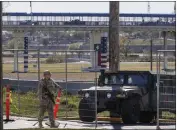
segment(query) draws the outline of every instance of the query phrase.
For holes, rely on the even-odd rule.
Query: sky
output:
[[[32,2],[32,12],[66,12],[70,13],[75,12],[81,12],[86,13],[84,12],[93,13],[108,13],[109,11],[109,2]],[[123,1],[125,2],[120,2],[120,13],[147,13],[148,11],[148,2],[127,2]],[[174,7],[174,2],[150,2],[150,7],[151,5],[150,12],[151,13],[173,13]],[[30,2],[9,2],[9,4],[5,3],[4,4],[4,12],[25,12],[30,13]]]

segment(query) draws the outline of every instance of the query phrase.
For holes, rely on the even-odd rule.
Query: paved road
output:
[[[109,122],[103,121],[99,121],[97,127],[97,129],[121,129],[123,130],[128,129],[139,130],[146,129],[151,130],[156,129],[156,125],[154,124],[146,125],[148,124],[131,125],[126,125],[119,123],[121,124],[110,124]],[[13,117],[9,118],[12,119],[16,120],[14,122],[10,122],[6,123],[4,121],[4,129],[16,129],[33,128],[38,128],[38,124],[35,123],[38,121],[34,121],[37,119],[26,118],[18,117]],[[67,128],[78,129],[76,128],[83,129],[81,128],[90,129],[94,129],[95,127],[95,123],[84,123],[80,121],[73,120],[65,121],[57,120],[57,121],[59,124],[58,128]],[[159,127],[164,130],[169,129],[175,129],[175,125],[163,125]],[[43,124],[45,128],[49,128],[49,126],[44,123],[48,121],[46,119],[43,123]],[[37,125],[34,125],[35,124]]]

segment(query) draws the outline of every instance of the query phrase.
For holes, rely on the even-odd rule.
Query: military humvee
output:
[[[83,121],[91,122],[95,120],[95,114],[96,116],[95,107],[95,94],[97,94],[97,113],[103,112],[104,111],[108,111],[116,113],[121,117],[124,123],[132,124],[139,122],[146,123],[150,123],[154,118],[156,116],[157,100],[156,74],[149,71],[120,71],[116,73],[109,72],[105,72],[104,75],[99,77],[98,84],[96,88],[95,90],[95,86],[94,86],[88,89],[85,89],[79,90],[78,94],[83,97],[82,98],[79,104],[79,112],[80,120]],[[174,82],[172,83],[169,79],[169,82],[166,82],[165,85],[173,85],[176,83]],[[168,78],[175,78],[175,75],[168,75]],[[161,81],[161,85],[165,84]],[[165,79],[166,75],[165,74],[163,79]],[[94,92],[97,88],[97,93]],[[174,106],[170,106],[174,108],[176,107]]]

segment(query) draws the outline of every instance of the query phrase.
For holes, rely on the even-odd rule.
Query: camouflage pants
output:
[[[53,123],[55,123],[54,118],[53,109],[53,105],[52,101],[48,100],[42,100],[40,103],[39,113],[39,117],[38,118],[39,124],[43,124],[42,123],[44,117],[44,113],[47,111],[48,112],[49,120],[51,124],[51,126],[52,126],[56,125]]]

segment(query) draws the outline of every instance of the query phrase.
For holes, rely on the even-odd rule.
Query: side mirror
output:
[[[164,85],[164,81],[160,81],[160,86],[163,86]]]
[[[97,79],[98,83],[97,81],[98,85],[99,86],[104,86],[104,80],[102,76],[99,76],[98,81]]]
[[[98,86],[103,86],[103,82],[100,80],[98,80]]]
[[[164,84],[164,81],[160,81],[160,86],[161,88]],[[157,88],[157,82],[154,88],[155,91]]]

